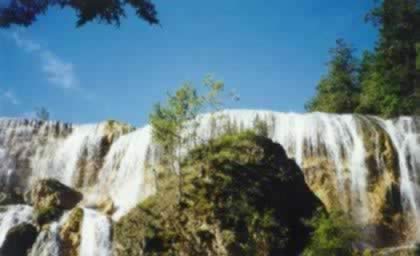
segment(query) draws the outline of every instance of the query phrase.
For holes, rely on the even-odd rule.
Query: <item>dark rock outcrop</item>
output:
[[[17,204],[21,204],[24,202],[23,197],[19,194],[15,192],[0,192],[0,206],[3,205]]]
[[[32,225],[32,224],[25,223],[18,225],[8,231],[5,240],[1,249],[0,250],[0,256],[26,256],[34,243],[38,234],[37,228]]]

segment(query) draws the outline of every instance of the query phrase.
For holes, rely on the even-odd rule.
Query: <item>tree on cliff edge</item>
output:
[[[48,110],[44,107],[40,107],[35,109],[35,115],[37,119],[44,121],[48,121],[50,118],[50,114]]]
[[[335,48],[330,49],[330,59],[328,63],[328,73],[322,78],[317,87],[317,94],[305,107],[307,111],[313,111],[339,113],[352,113],[358,103],[359,88],[358,77],[358,65],[357,61],[353,55],[354,51],[344,40],[340,39],[336,41]]]
[[[34,23],[40,14],[45,14],[49,7],[71,8],[75,10],[78,18],[76,24],[79,27],[91,21],[95,20],[109,24],[119,25],[121,18],[126,16],[124,8],[127,6],[131,6],[135,11],[137,16],[150,24],[159,24],[155,7],[151,0],[10,0],[5,2],[0,3],[0,27],[9,27],[13,24],[23,26],[28,26]]]
[[[202,140],[198,136],[197,131],[199,124],[198,115],[209,108],[217,108],[222,104],[219,98],[220,92],[224,89],[224,84],[219,81],[215,81],[210,77],[205,79],[204,84],[210,90],[206,95],[201,95],[189,84],[185,84],[173,94],[169,94],[167,102],[163,104],[158,103],[150,115],[150,122],[152,129],[152,140],[160,147],[162,155],[160,160],[177,174],[179,183],[179,197],[181,200],[183,193],[183,172],[180,164],[182,160],[184,150],[192,147]]]
[[[368,14],[367,20],[372,22],[379,30],[379,38],[376,44],[375,51],[369,57],[367,69],[362,80],[362,90],[361,103],[357,112],[380,115],[386,117],[392,117],[400,115],[410,115],[416,113],[416,102],[419,98],[416,99],[416,91],[420,86],[420,77],[419,62],[420,54],[419,50],[420,36],[420,5],[418,0],[384,0]]]

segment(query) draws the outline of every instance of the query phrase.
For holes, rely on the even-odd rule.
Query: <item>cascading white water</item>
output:
[[[54,178],[69,186],[73,186],[73,179],[78,167],[77,165],[83,153],[87,159],[92,159],[93,155],[100,150],[100,140],[104,133],[103,125],[83,125],[74,127],[74,131],[65,139],[56,143],[50,143],[43,147],[40,147],[36,152],[33,158],[32,164],[34,172],[38,172],[32,175],[37,178]]]
[[[10,176],[11,178],[12,173],[15,169],[14,163],[13,162],[9,157],[7,152],[6,149],[0,147],[0,163],[2,163],[0,167],[0,185],[5,187],[9,185],[10,181]]]
[[[82,237],[80,248],[80,256],[111,256],[111,223],[108,217],[93,210],[87,209],[83,209],[83,213],[84,211],[82,227],[81,231]]]
[[[415,216],[416,226],[418,226],[420,222],[419,208],[420,206],[420,191],[418,175],[420,170],[420,130],[413,119],[405,117],[399,119],[396,121],[385,121],[382,125],[392,139],[398,153],[401,179],[400,184],[400,189],[404,199],[404,207],[412,211]],[[417,228],[417,239],[420,239],[420,230]]]
[[[31,222],[32,218],[32,208],[28,206],[24,205],[15,205],[11,206],[8,206],[4,208],[0,208],[0,249],[6,237],[8,231],[15,226],[19,225],[19,224],[27,222]]]
[[[34,244],[31,251],[30,256],[54,256],[59,255],[60,251],[59,246],[60,245],[59,238],[59,224],[57,223],[53,223],[47,230],[43,230],[38,236],[37,239]]]
[[[420,200],[420,189],[417,174],[420,170],[420,122],[413,117],[402,117],[395,120],[385,120],[375,117],[371,117],[351,115],[340,115],[320,113],[303,114],[285,113],[276,113],[267,111],[237,110],[230,110],[222,113],[223,117],[239,127],[252,128],[253,122],[256,118],[264,120],[270,125],[270,137],[285,148],[289,156],[295,159],[299,166],[304,167],[305,159],[314,158],[325,155],[328,159],[334,165],[337,177],[337,187],[344,191],[344,186],[346,182],[351,184],[351,206],[356,218],[361,222],[365,222],[370,218],[367,190],[368,183],[367,178],[369,171],[365,163],[367,154],[362,123],[369,127],[374,127],[378,124],[390,138],[398,156],[401,179],[401,192],[411,211],[418,217],[418,207]],[[211,128],[211,118],[207,117],[202,118],[202,124],[198,131],[206,139],[212,132],[207,131]],[[379,156],[378,134],[375,138],[369,138],[375,146],[376,166],[383,167],[383,160]]]
[[[60,255],[60,240],[59,233],[62,226],[67,220],[69,216],[69,213],[67,213],[62,216],[60,220],[51,224],[47,229],[41,231],[36,240],[30,252],[29,256],[55,256]]]
[[[42,231],[38,236],[36,241],[35,242],[29,255],[32,256],[54,256],[59,255],[60,251],[59,250],[59,236],[58,238],[59,227],[58,223],[53,223],[49,228],[49,229]]]
[[[106,198],[112,200],[115,210],[112,219],[117,220],[143,199],[154,193],[154,182],[149,182],[145,166],[151,147],[151,130],[149,126],[124,134],[118,134],[106,147],[102,144],[109,134],[107,123],[80,126],[51,122],[32,121],[13,119],[0,119],[0,185],[6,184],[10,188],[20,187],[26,190],[34,180],[41,178],[54,178],[65,184],[80,189],[84,195],[84,205],[94,207]],[[420,170],[420,120],[410,117],[404,117],[394,120],[385,120],[373,117],[316,113],[309,114],[279,113],[266,111],[230,110],[214,115],[222,122],[213,127],[211,115],[204,115],[200,118],[199,137],[205,140],[218,133],[212,129],[220,130],[225,120],[229,120],[240,128],[252,128],[254,121],[257,116],[269,124],[269,134],[272,139],[282,145],[290,156],[303,168],[307,159],[325,157],[334,167],[337,179],[333,181],[342,192],[349,185],[352,211],[361,222],[370,219],[368,192],[368,175],[370,171],[365,162],[368,151],[362,126],[372,130],[374,136],[368,138],[374,146],[376,166],[383,167],[379,137],[376,126],[389,137],[398,156],[401,192],[408,211],[418,216],[420,197],[418,174]],[[109,237],[110,222],[106,218],[93,210],[84,209],[85,214],[89,220],[83,222],[82,246],[81,250],[86,251],[93,246],[108,246],[104,241]],[[76,182],[75,177],[83,177],[82,173],[88,169],[95,174],[90,182]],[[0,214],[0,223],[5,222],[5,215]]]
[[[305,159],[311,157],[316,157],[323,154],[323,149],[325,149],[326,156],[335,166],[337,177],[336,183],[339,188],[343,188],[345,181],[350,180],[352,195],[352,204],[357,213],[357,218],[362,221],[369,219],[368,203],[366,191],[367,187],[367,175],[368,171],[365,162],[365,150],[363,142],[363,135],[360,131],[358,125],[359,120],[354,116],[350,115],[335,115],[318,113],[302,115],[303,114],[290,114],[276,113],[264,111],[227,111],[222,114],[227,116],[227,119],[245,128],[252,128],[253,122],[256,118],[266,121],[271,126],[270,137],[275,141],[281,144],[286,150],[289,156],[295,159],[299,166],[303,167]],[[210,126],[209,119],[205,118],[204,127],[201,132],[202,133]],[[350,173],[349,175],[344,172],[345,169],[349,169]]]
[[[118,219],[126,213],[141,200],[153,193],[153,186],[145,182],[144,171],[147,150],[151,143],[150,131],[150,127],[146,127],[121,137],[111,146],[110,150],[105,159],[100,178],[96,187],[96,192],[101,194],[104,190],[108,192],[114,203],[118,210],[114,214],[114,218]]]

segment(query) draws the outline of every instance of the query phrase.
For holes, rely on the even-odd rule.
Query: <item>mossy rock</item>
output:
[[[34,218],[36,223],[40,226],[50,223],[59,219],[63,213],[63,210],[55,207],[42,207],[44,208],[37,209],[35,210],[35,214]]]
[[[184,181],[181,197],[178,188],[179,177],[168,173],[158,181],[159,187],[157,194],[149,198],[114,225],[115,250],[117,255],[296,255],[301,252],[309,238],[310,230],[301,220],[311,218],[322,204],[306,185],[302,172],[294,161],[288,158],[283,148],[269,139],[258,136],[251,132],[245,132],[226,136],[215,139],[191,152],[182,166]]]
[[[67,220],[62,227],[59,235],[62,242],[62,256],[77,256],[78,254],[81,241],[81,227],[83,219],[83,209],[79,208],[74,208],[70,213]]]
[[[36,209],[44,209],[53,207],[65,210],[68,210],[73,208],[81,201],[83,197],[81,193],[63,184],[56,180],[52,179],[45,179],[41,180],[38,180],[32,188],[30,196],[30,200],[33,205]]]
[[[0,250],[0,255],[9,256],[26,256],[34,243],[38,235],[37,229],[32,224],[26,223],[17,225],[8,231],[6,236],[2,247]]]
[[[65,210],[69,210],[74,208],[81,201],[83,197],[81,193],[71,188],[66,186],[58,181],[53,179],[46,179],[37,181],[30,191],[26,196],[26,201],[31,203],[34,207],[34,213],[35,211],[34,219],[36,223],[40,226],[50,223],[59,219],[62,215]]]

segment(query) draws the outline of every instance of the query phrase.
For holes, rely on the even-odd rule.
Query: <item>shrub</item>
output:
[[[329,215],[323,211],[319,210],[317,214],[313,218],[306,222],[306,224],[314,229],[309,246],[304,251],[303,256],[316,256],[320,255],[327,256],[336,256],[334,255],[349,256],[354,255],[355,251],[353,249],[354,243],[358,241],[359,237],[356,226],[351,222],[349,217],[344,213],[340,211],[332,211]]]

